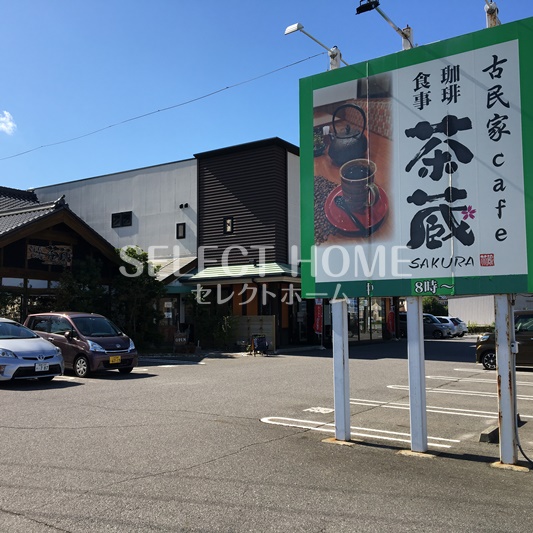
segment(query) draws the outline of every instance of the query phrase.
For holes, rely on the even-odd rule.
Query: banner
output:
[[[323,327],[323,299],[315,299],[314,314],[314,330],[317,335],[322,335]]]

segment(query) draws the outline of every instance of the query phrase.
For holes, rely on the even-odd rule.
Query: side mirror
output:
[[[64,336],[65,336],[67,340],[71,341],[75,336],[75,334],[73,330],[67,330],[69,331],[65,331]]]

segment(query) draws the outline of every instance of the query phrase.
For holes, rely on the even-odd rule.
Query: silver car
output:
[[[462,337],[469,332],[467,324],[463,321],[457,317],[452,317],[451,320],[453,321],[457,328],[459,337]]]
[[[63,374],[64,370],[64,364],[61,350],[48,341],[42,338],[24,326],[10,319],[0,318],[0,381],[6,381],[20,379],[36,378],[42,381],[50,381],[56,376]]]
[[[459,330],[456,324],[452,318],[447,316],[436,316],[436,317],[441,323],[446,324],[450,327],[451,331],[451,336],[454,337],[459,336]]]

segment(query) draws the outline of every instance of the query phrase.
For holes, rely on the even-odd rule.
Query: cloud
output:
[[[0,114],[0,132],[3,132],[9,135],[13,134],[16,128],[16,125],[11,114],[7,111],[2,111]]]

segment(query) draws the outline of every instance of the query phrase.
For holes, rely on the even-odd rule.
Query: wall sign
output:
[[[27,260],[34,259],[40,260],[44,265],[54,265],[71,266],[72,262],[72,246],[68,245],[51,245],[47,246],[31,245],[27,245]]]
[[[333,297],[483,294],[533,292],[533,285],[528,275],[528,264],[532,259],[532,246],[528,245],[527,228],[532,222],[532,179],[526,179],[533,171],[532,143],[533,131],[533,108],[527,89],[533,81],[527,53],[533,48],[533,18],[508,24],[307,78],[301,81],[302,289],[307,298]]]

